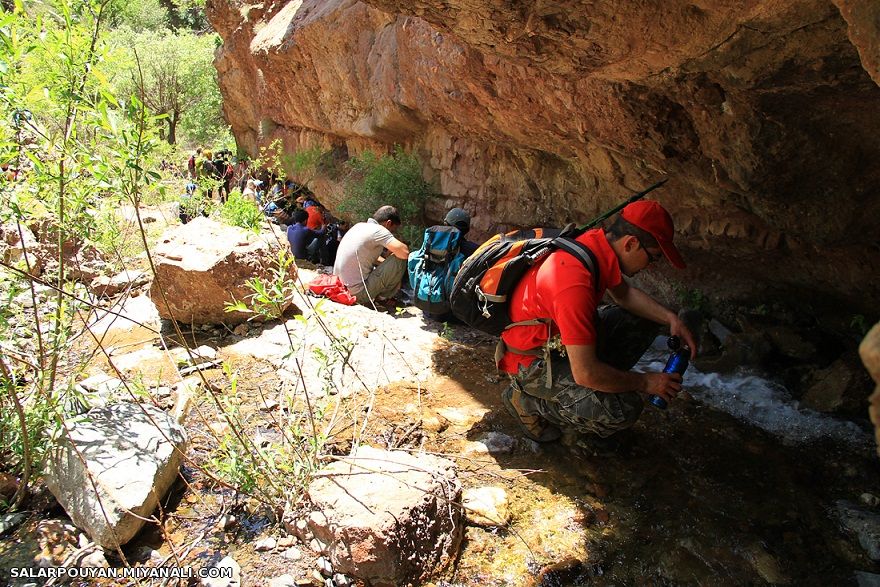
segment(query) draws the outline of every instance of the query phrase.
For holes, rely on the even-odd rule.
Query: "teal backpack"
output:
[[[425,230],[423,244],[419,250],[410,253],[407,264],[410,284],[413,290],[413,302],[415,306],[430,314],[443,314],[449,311],[449,295],[456,276],[464,260],[464,255],[459,251],[460,232],[456,227],[437,225]]]

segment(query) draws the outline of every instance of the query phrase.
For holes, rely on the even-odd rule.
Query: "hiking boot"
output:
[[[539,415],[527,413],[522,404],[523,392],[511,385],[502,394],[502,399],[504,406],[517,423],[525,436],[537,442],[548,442],[556,440],[562,435],[559,429]]]
[[[574,431],[566,431],[562,438],[562,444],[568,448],[572,453],[587,457],[598,457],[625,456],[632,450],[632,437],[624,432],[605,437],[594,434],[587,434]]]

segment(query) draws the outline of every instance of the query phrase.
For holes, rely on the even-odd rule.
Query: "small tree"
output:
[[[206,135],[214,142],[218,134],[222,135],[228,131],[220,110],[221,100],[212,61],[217,35],[197,35],[187,32],[173,33],[167,32],[157,33],[149,31],[137,33],[125,28],[115,31],[114,41],[130,54],[121,74],[120,84],[139,97],[153,115],[165,115],[164,139],[170,144],[177,143],[179,126],[183,125],[200,135]],[[207,133],[199,132],[200,128],[210,128]],[[205,137],[198,135],[197,140]]]

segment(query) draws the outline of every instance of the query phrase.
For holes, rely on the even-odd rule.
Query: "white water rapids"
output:
[[[739,419],[780,437],[785,444],[802,444],[829,438],[857,449],[865,448],[872,443],[871,435],[854,423],[838,419],[801,406],[798,401],[792,399],[786,388],[755,373],[741,370],[731,374],[701,373],[692,363],[684,374],[684,388],[699,402],[727,413]],[[645,372],[656,372],[662,370],[669,355],[666,345],[666,336],[660,336],[636,366],[635,370]]]

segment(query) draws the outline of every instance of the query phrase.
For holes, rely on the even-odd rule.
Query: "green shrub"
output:
[[[423,211],[425,201],[431,192],[430,186],[422,176],[420,164],[414,155],[405,152],[401,147],[397,146],[392,153],[380,156],[368,151],[357,157],[352,158],[346,163],[349,171],[346,181],[346,196],[340,204],[339,209],[352,217],[354,221],[361,221],[372,216],[377,209],[384,205],[391,205],[396,207],[402,218],[401,238],[409,244],[411,248],[420,246],[424,229]]]
[[[245,197],[237,190],[231,192],[227,200],[223,205],[221,209],[221,218],[229,224],[253,230],[257,230],[264,218],[263,214],[257,206],[255,202]]]

